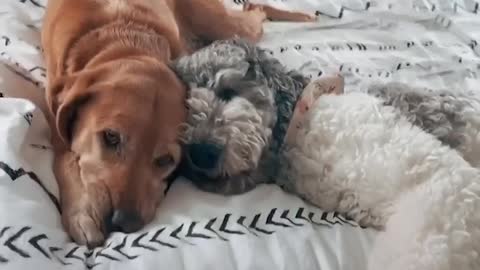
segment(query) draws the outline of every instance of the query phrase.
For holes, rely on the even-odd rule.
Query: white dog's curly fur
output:
[[[355,220],[363,226],[382,228],[371,255],[369,269],[432,269],[480,269],[480,175],[480,171],[464,160],[462,153],[443,144],[437,138],[414,125],[397,106],[385,106],[385,100],[362,93],[352,93],[340,96],[326,95],[317,100],[303,128],[298,133],[294,144],[285,149],[283,161],[286,165],[280,174],[280,184],[314,204],[325,210],[338,211]],[[471,114],[464,127],[465,137],[478,138],[479,125],[474,126],[480,118]],[[473,140],[466,140],[458,149],[468,149],[467,143]],[[466,105],[463,110],[475,109]]]

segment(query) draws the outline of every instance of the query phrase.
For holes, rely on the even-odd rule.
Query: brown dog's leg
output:
[[[266,13],[258,8],[242,11],[227,11],[222,2],[214,0],[181,0],[176,3],[180,9],[182,16],[186,21],[186,23],[193,34],[202,39],[209,40],[220,40],[232,38],[237,36],[248,39],[253,42],[258,42],[263,34],[263,23],[266,19]]]
[[[281,21],[302,22],[311,22],[316,20],[315,16],[299,12],[288,11],[275,8],[271,6],[258,4],[254,4],[247,2],[244,6],[244,10],[247,11],[252,10],[259,9],[265,12],[267,19],[274,21]]]
[[[60,190],[61,197],[62,221],[64,227],[76,243],[86,245],[91,248],[101,245],[105,239],[105,227],[103,222],[104,218],[102,209],[97,209],[103,205],[109,205],[109,202],[104,202],[102,196],[92,196],[92,190],[85,190],[84,186],[80,177],[80,172],[76,155],[69,151],[57,151],[55,155],[54,166],[54,170]]]
[[[194,34],[202,39],[211,40],[228,39],[236,36],[247,39],[253,42],[258,42],[263,34],[263,23],[267,18],[272,20],[306,22],[307,21],[314,21],[316,18],[307,14],[296,12],[291,12],[282,10],[266,5],[251,4],[247,2],[242,11],[234,10],[227,10],[221,1],[215,0],[182,0],[177,2],[179,6],[184,18],[187,18],[187,23]],[[197,13],[192,16],[193,12]]]

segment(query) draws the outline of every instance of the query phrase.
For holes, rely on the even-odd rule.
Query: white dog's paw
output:
[[[345,214],[348,218],[352,219],[357,222],[360,226],[364,227],[368,227],[377,229],[381,229],[385,226],[386,220],[385,216],[374,214],[371,209],[365,209],[359,204],[359,200],[358,195],[353,192],[349,192],[344,193],[339,203],[339,207],[338,211]]]
[[[374,215],[369,211],[365,211],[367,212],[365,216],[359,220],[357,221],[360,226],[363,227],[373,228],[379,230],[383,230],[385,226],[386,222],[386,218],[382,216]]]
[[[353,192],[348,191],[344,193],[340,200],[339,205],[339,211],[347,213],[359,208],[358,197],[354,192]]]
[[[360,209],[358,208],[346,213],[345,212],[345,216],[353,220],[358,223],[361,227],[368,228],[373,228],[379,230],[383,230],[384,226],[385,226],[386,220],[384,217],[377,215],[373,215],[370,210]]]

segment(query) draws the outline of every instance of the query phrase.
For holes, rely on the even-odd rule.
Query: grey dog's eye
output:
[[[161,156],[157,158],[156,158],[154,162],[156,166],[160,168],[172,165],[174,163],[174,159],[173,159],[172,155],[168,154]]]
[[[219,98],[225,101],[230,101],[236,94],[235,90],[234,90],[230,88],[225,88],[220,91],[218,95]]]
[[[121,137],[119,133],[115,131],[107,129],[108,130],[103,131],[103,135],[102,133],[104,144],[108,147],[114,149],[118,147],[121,141]]]

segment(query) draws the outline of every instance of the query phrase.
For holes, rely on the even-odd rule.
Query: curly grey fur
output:
[[[268,182],[276,167],[274,158],[280,149],[297,99],[309,80],[295,71],[289,71],[276,59],[270,56],[263,50],[242,40],[235,39],[215,42],[191,55],[180,59],[172,66],[176,72],[191,88],[187,102],[190,111],[185,130],[184,139],[185,146],[206,141],[221,146],[223,150],[220,160],[213,169],[201,170],[192,165],[187,156],[180,167],[180,173],[191,179],[200,188],[207,191],[224,194],[234,194],[246,192],[262,182]]]
[[[368,93],[385,100],[385,105],[394,107],[400,111],[411,123],[422,128],[422,129],[438,138],[442,143],[451,147],[456,148],[464,143],[464,130],[467,124],[463,113],[465,108],[469,106],[469,97],[464,94],[445,91],[429,91],[425,89],[420,89],[399,83],[390,83],[382,85],[371,85],[367,91]]]

